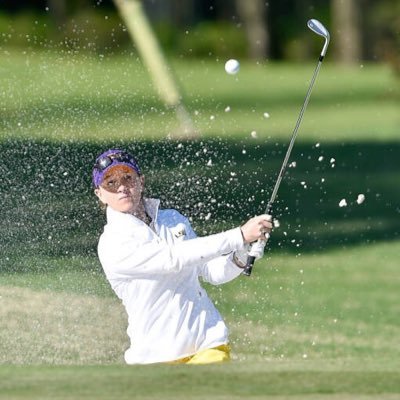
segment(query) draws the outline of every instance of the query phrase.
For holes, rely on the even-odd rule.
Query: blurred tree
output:
[[[51,16],[56,26],[57,27],[61,27],[66,23],[67,19],[67,13],[66,0],[47,0],[48,10],[49,8],[49,13]]]
[[[160,97],[166,106],[174,109],[180,121],[182,132],[177,133],[179,136],[183,135],[187,137],[194,137],[199,133],[195,131],[192,120],[184,105],[177,82],[174,77],[161,49],[143,7],[142,0],[113,0],[117,8],[145,65],[146,66],[158,92]]]
[[[335,57],[338,62],[346,64],[355,64],[362,58],[362,45],[360,0],[331,0],[332,22],[332,36],[336,37],[333,42]]]
[[[369,18],[369,25],[372,29],[367,34],[368,43],[373,43],[373,45],[369,47],[371,59],[384,60],[390,64],[396,73],[400,76],[400,2],[397,0],[383,0],[379,2],[371,2],[371,10]]]
[[[233,54],[237,57],[243,57],[247,54],[254,59],[272,58],[276,59],[299,60],[307,59],[315,51],[313,39],[304,27],[306,19],[316,17],[326,24],[332,35],[332,52],[336,61],[344,63],[357,63],[362,59],[390,62],[396,70],[400,70],[400,0],[284,0],[278,1],[256,0],[141,0],[164,49],[182,57],[225,57]],[[75,48],[80,51],[116,52],[127,48],[131,41],[116,11],[113,0],[0,0],[0,43],[12,46],[40,46],[46,42]]]
[[[248,43],[248,47],[249,57],[253,59],[266,59],[269,55],[270,40],[267,22],[267,17],[268,3],[266,3],[262,0],[236,0],[236,6],[238,14],[242,21],[243,21]]]

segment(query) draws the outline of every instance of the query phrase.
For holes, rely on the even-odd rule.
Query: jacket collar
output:
[[[107,220],[108,223],[118,223],[124,224],[129,221],[136,225],[145,224],[140,219],[131,214],[127,213],[120,212],[115,210],[108,205],[106,212]],[[160,199],[147,198],[143,199],[146,212],[152,220],[151,227],[155,227],[156,220],[157,220],[160,203]]]
[[[152,224],[154,224],[157,220],[160,203],[160,199],[149,198],[145,198],[143,199],[146,212],[150,217],[152,220]]]

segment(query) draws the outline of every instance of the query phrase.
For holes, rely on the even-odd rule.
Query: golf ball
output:
[[[235,59],[229,59],[225,64],[225,70],[228,74],[232,75],[237,74],[240,68],[240,66],[239,62]]]

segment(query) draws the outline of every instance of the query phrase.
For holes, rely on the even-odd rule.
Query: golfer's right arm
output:
[[[114,240],[114,237],[110,237],[104,236],[100,239],[98,251],[100,260],[106,273],[111,273],[114,278],[134,277],[138,277],[154,273],[166,273],[177,272],[186,267],[193,267],[205,263],[218,256],[232,252],[242,247],[244,243],[240,228],[237,228],[213,235],[183,241],[172,245],[160,238],[145,242],[138,241],[131,237],[118,240]]]
[[[134,237],[130,236],[123,238],[119,235],[105,234],[100,239],[98,250],[100,260],[105,271],[109,278],[117,278],[121,279],[135,277],[142,277],[154,273],[168,273],[180,271],[184,268],[193,268],[208,262],[214,258],[243,248],[244,243],[256,240],[260,234],[260,225],[258,221],[261,217],[255,217],[242,226],[220,233],[203,237],[182,241],[172,245],[160,238],[155,239],[145,242],[141,241]]]

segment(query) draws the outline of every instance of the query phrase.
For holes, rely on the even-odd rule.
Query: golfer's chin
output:
[[[131,213],[133,214],[135,210],[135,206],[131,199],[130,198],[126,198],[119,201],[118,202],[118,203],[111,205],[115,210],[124,213]]]

